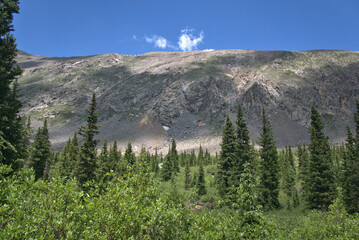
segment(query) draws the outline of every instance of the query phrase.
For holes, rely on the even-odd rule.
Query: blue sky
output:
[[[32,54],[47,56],[80,56],[115,52],[123,54],[139,54],[155,51],[182,51],[216,49],[292,50],[335,49],[359,51],[359,1],[355,0],[206,0],[73,0],[20,0],[20,14],[15,16],[14,24],[15,30],[14,34],[17,39],[18,48]]]

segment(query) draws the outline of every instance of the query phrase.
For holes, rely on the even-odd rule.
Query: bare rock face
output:
[[[178,149],[185,150],[196,148],[201,144],[213,151],[219,150],[221,128],[227,113],[234,120],[238,104],[241,104],[246,116],[252,138],[256,141],[261,130],[261,108],[266,108],[273,126],[275,138],[279,147],[288,144],[294,145],[299,142],[307,142],[309,138],[308,130],[311,105],[317,107],[322,114],[327,133],[333,143],[341,142],[345,137],[345,125],[353,126],[353,114],[355,110],[355,102],[359,97],[359,53],[343,51],[311,51],[301,52],[229,50],[206,52],[149,53],[137,56],[129,56],[117,54],[109,54],[83,57],[53,58],[32,55],[20,52],[17,58],[18,62],[24,69],[24,74],[19,78],[20,90],[24,103],[23,114],[31,116],[34,127],[39,126],[44,118],[49,118],[50,136],[55,149],[59,149],[86,120],[85,114],[93,91],[97,94],[100,131],[99,139],[107,138],[110,142],[117,139],[123,148],[130,140],[139,151],[142,144],[149,149],[159,148],[166,152],[171,137],[178,139]]]

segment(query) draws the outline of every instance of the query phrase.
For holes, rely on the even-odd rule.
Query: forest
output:
[[[198,152],[177,152],[175,138],[171,143],[167,154],[150,153],[144,147],[137,156],[129,142],[124,154],[118,149],[116,141],[110,144],[105,140],[100,145],[96,136],[102,130],[97,124],[96,94],[93,93],[91,103],[87,111],[87,120],[59,152],[52,151],[47,120],[44,118],[43,126],[34,130],[31,126],[31,118],[19,115],[22,104],[19,99],[16,78],[22,71],[15,61],[16,45],[12,32],[13,15],[19,12],[19,0],[1,0],[0,9],[0,182],[0,239],[359,239],[359,101],[356,102],[356,111],[354,115],[355,131],[347,126],[347,139],[340,145],[330,145],[329,138],[325,135],[323,122],[320,114],[314,105],[311,109],[309,144],[300,144],[279,149],[276,145],[270,121],[264,107],[262,111],[262,127],[257,149],[249,134],[243,109],[238,105],[235,123],[227,116],[223,126],[220,154],[212,155],[200,145]]]

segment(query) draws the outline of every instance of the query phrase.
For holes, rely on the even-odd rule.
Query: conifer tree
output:
[[[196,157],[194,149],[192,149],[190,156],[189,160],[190,158],[190,166],[194,166],[197,165]]]
[[[304,181],[306,175],[307,175],[309,159],[309,154],[307,150],[307,148],[305,144],[298,143],[297,148],[298,163],[299,177],[300,180]]]
[[[204,155],[202,146],[200,144],[197,160],[199,165],[203,165],[204,163]]]
[[[343,164],[343,171],[344,169],[342,186],[343,190],[343,198],[346,209],[349,213],[359,212],[359,134],[359,103],[357,100],[356,104],[357,110],[354,115],[354,119],[356,127],[356,136],[353,135],[349,127],[347,127],[347,134],[345,154]]]
[[[157,176],[159,169],[159,158],[157,150],[157,148],[155,148],[155,153],[152,157],[151,171],[155,173],[155,176]]]
[[[18,169],[22,164],[18,159],[23,158],[26,151],[22,146],[23,130],[23,126],[19,114],[21,106],[21,103],[18,99],[17,81],[14,79],[22,73],[20,66],[16,65],[15,59],[17,52],[15,40],[11,32],[14,31],[12,23],[13,19],[13,14],[19,13],[19,0],[10,0],[0,2],[0,65],[0,163],[5,164],[12,165],[12,169]]]
[[[69,171],[71,172],[72,167],[69,162],[69,150],[71,146],[71,138],[69,138],[67,142],[63,148],[58,158],[59,158],[58,163],[56,167],[58,172],[60,175],[61,176],[65,176],[69,177]]]
[[[165,157],[163,161],[161,172],[161,176],[163,181],[167,181],[170,180],[173,174],[174,173],[175,173],[173,161],[171,148],[170,147],[168,153]]]
[[[73,138],[68,140],[68,141],[62,150],[58,158],[58,162],[57,167],[58,173],[62,176],[69,178],[73,176],[73,169],[75,165],[76,167],[77,161],[76,163],[79,150],[77,135],[76,131],[73,137]]]
[[[47,120],[45,119],[43,127],[38,129],[33,141],[29,159],[29,163],[28,166],[33,168],[35,173],[35,179],[39,179],[39,178],[43,177],[46,164],[50,159],[51,155],[51,144],[49,140],[49,135],[47,125]]]
[[[98,182],[100,182],[102,180],[106,173],[108,173],[111,169],[109,155],[107,139],[104,139],[102,148],[99,156],[98,157],[98,161],[97,165],[98,167],[96,173],[96,177]]]
[[[118,172],[122,172],[123,168],[123,165],[121,159],[121,151],[118,150],[117,144],[117,140],[114,140],[113,144],[110,148],[109,153],[109,163],[110,169],[111,169]]]
[[[261,147],[260,153],[261,161],[261,174],[260,179],[261,195],[261,199],[263,207],[268,210],[275,209],[279,207],[278,194],[279,196],[279,176],[278,155],[276,146],[273,137],[272,128],[269,121],[264,108],[263,107],[262,114],[262,118],[263,124],[259,142]]]
[[[228,115],[227,116],[223,130],[223,131],[220,156],[218,162],[218,169],[216,178],[218,191],[221,196],[225,196],[230,186],[230,182],[231,170],[236,157],[236,149],[237,151],[236,143],[236,139],[233,125]]]
[[[95,180],[96,175],[95,174],[97,166],[96,161],[97,154],[96,153],[96,146],[99,140],[95,140],[95,135],[99,133],[97,123],[98,118],[96,111],[96,97],[95,93],[93,93],[91,102],[90,107],[87,111],[88,116],[87,119],[87,127],[80,127],[79,133],[84,139],[79,151],[76,167],[74,171],[74,174],[78,180],[81,186],[88,181]]]
[[[205,184],[204,171],[202,164],[201,163],[199,167],[198,178],[196,184],[197,190],[197,194],[200,196],[205,195],[207,192]]]
[[[253,181],[254,178],[251,173],[253,167],[250,166],[250,163],[245,163],[243,167],[243,172],[240,179],[240,183],[238,189],[236,193],[235,199],[239,210],[241,225],[249,224],[249,225],[253,226],[253,224],[260,224],[263,220],[263,215],[255,193],[255,185]]]
[[[172,138],[172,142],[171,151],[170,157],[172,158],[173,167],[173,171],[177,172],[176,173],[180,171],[179,164],[179,158],[178,153],[176,147],[176,143],[174,138]]]
[[[291,146],[287,146],[285,150],[284,160],[283,164],[282,183],[283,191],[287,197],[288,203],[287,205],[289,209],[290,208],[295,205],[297,195],[295,186],[296,174],[295,168],[294,165],[294,158]]]
[[[186,161],[185,170],[185,181],[184,185],[185,190],[188,190],[190,187],[190,166],[189,161],[190,160]]]
[[[146,172],[147,171],[149,170],[150,162],[149,155],[145,147],[143,146],[142,146],[139,158],[138,159],[138,163],[139,167],[143,168]]]
[[[234,163],[233,162],[232,173],[232,184],[236,187],[240,186],[239,185],[241,175],[243,172],[244,167],[243,167],[246,162],[251,164],[253,158],[251,150],[250,142],[249,133],[246,122],[244,119],[244,115],[242,109],[240,105],[238,105],[237,119],[236,122],[237,129],[236,133],[237,152],[236,151],[237,156]]]
[[[206,148],[204,157],[205,161],[205,165],[211,164],[211,157],[209,152],[207,148]]]
[[[329,206],[334,197],[333,180],[333,174],[331,170],[331,156],[329,140],[327,136],[323,132],[324,125],[323,124],[319,112],[313,106],[311,110],[310,143],[308,147],[310,152],[309,167],[305,181],[306,181],[305,186],[306,184],[305,190],[307,191],[305,195],[308,206],[311,209],[319,209],[326,210]]]
[[[136,161],[134,152],[132,150],[132,146],[130,142],[129,142],[125,151],[124,158],[124,162],[127,166],[128,167],[133,167],[135,165],[135,161]]]

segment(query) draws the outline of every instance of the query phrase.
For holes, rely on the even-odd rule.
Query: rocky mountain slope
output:
[[[308,51],[302,52],[274,51],[226,50],[222,51],[167,52],[151,53],[135,56],[122,55],[114,53],[94,56],[63,58],[46,57],[31,55],[20,51],[17,60],[25,71],[19,79],[20,93],[24,102],[23,113],[32,116],[32,122],[35,128],[40,125],[44,118],[48,118],[50,125],[50,136],[55,148],[59,148],[86,120],[85,111],[88,106],[93,91],[97,94],[100,131],[99,139],[107,138],[111,142],[116,138],[123,148],[130,140],[138,151],[143,143],[148,149],[167,149],[170,138],[174,137],[177,141],[179,150],[193,149],[201,144],[215,151],[219,149],[221,129],[225,116],[229,114],[234,120],[238,103],[244,108],[252,139],[256,140],[261,130],[261,110],[264,106],[270,116],[278,146],[308,141],[309,136],[308,132],[310,109],[313,104],[322,114],[326,127],[326,132],[333,143],[341,142],[345,137],[345,124],[353,126],[353,113],[355,109],[355,100],[359,98],[359,53],[343,51]]]

